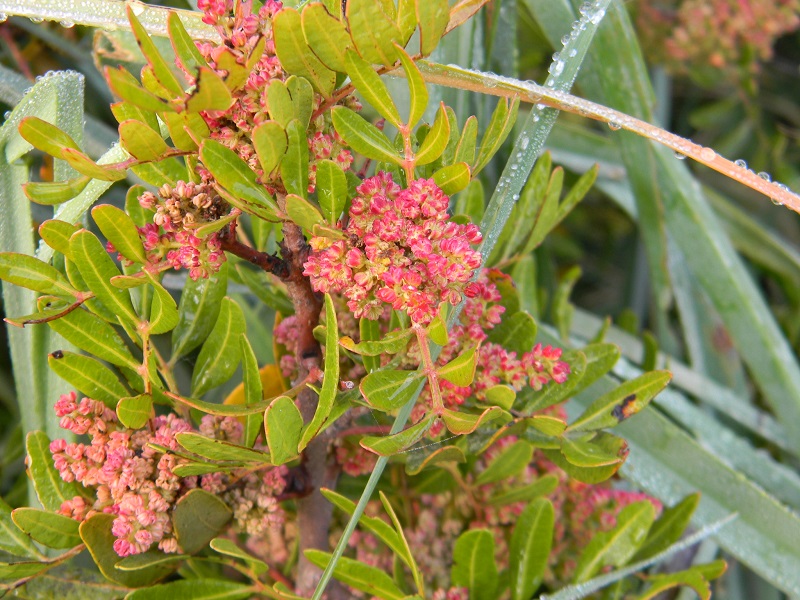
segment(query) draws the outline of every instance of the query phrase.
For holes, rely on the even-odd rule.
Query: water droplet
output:
[[[714,160],[716,156],[716,152],[710,148],[703,148],[700,153],[700,158],[705,161],[709,162]]]
[[[0,23],[3,22],[4,22],[8,19],[8,15],[4,13],[0,13]]]
[[[677,159],[682,160],[686,159],[686,155],[678,151],[676,151],[675,150],[674,155]]]
[[[562,45],[566,46],[571,40],[571,36],[570,35],[566,35],[562,37],[561,40]]]
[[[44,19],[41,17],[29,17],[30,21],[35,24],[42,23]]]
[[[6,111],[3,116],[3,117],[5,120],[9,119],[11,115],[11,111]]]
[[[60,20],[60,25],[65,28],[70,28],[74,27],[75,23],[72,21],[66,20],[62,20],[61,22]]]
[[[617,131],[621,129],[622,125],[614,121],[609,121],[608,124],[609,128],[613,131]]]
[[[746,169],[747,168],[747,164],[745,160],[741,159],[737,159],[734,163],[738,167]]]
[[[783,202],[775,198],[771,198],[772,203],[777,206],[783,206]]]
[[[577,54],[577,49],[574,48],[569,51],[569,57],[575,57]]]
[[[580,6],[579,10],[580,14],[586,16],[588,12],[589,13],[590,13],[593,7],[591,3],[589,2],[585,2]]]
[[[771,177],[769,173],[763,171],[758,173],[758,177],[766,181],[771,181]]]
[[[133,12],[135,16],[139,16],[143,13],[145,9],[144,5],[138,2],[132,2],[128,5],[131,7],[131,11]]]

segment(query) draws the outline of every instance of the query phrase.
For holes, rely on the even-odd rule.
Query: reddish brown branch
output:
[[[286,261],[272,255],[258,251],[251,247],[238,241],[235,233],[236,225],[234,223],[224,230],[221,236],[222,250],[235,255],[259,267],[268,273],[272,273],[282,279],[286,279],[289,275],[289,269]]]

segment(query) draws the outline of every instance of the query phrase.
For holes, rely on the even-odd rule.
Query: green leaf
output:
[[[379,491],[380,500],[391,521],[398,539],[402,547],[398,556],[411,570],[415,585],[419,591],[424,590],[424,584],[422,580],[422,576],[416,563],[400,522],[394,509],[386,495],[383,491]]]
[[[525,312],[519,311],[504,319],[493,329],[489,333],[489,341],[501,345],[507,350],[515,352],[520,359],[524,353],[529,352],[532,348],[536,339],[537,327],[536,322],[532,316]]]
[[[582,378],[573,392],[575,394],[585,389],[609,372],[619,359],[620,355],[620,351],[619,347],[613,344],[603,343],[595,343],[586,346],[581,349],[586,358],[586,367]]]
[[[152,161],[162,156],[167,149],[167,144],[159,134],[143,122],[135,120],[127,120],[120,123],[119,128],[120,141],[124,148],[135,158],[142,161]]]
[[[404,330],[395,330],[384,335],[381,339],[374,341],[364,341],[356,343],[349,337],[345,336],[339,339],[339,345],[351,352],[364,356],[378,356],[382,354],[395,354],[403,350],[407,347],[409,340],[413,333],[409,328]]]
[[[134,571],[152,567],[158,565],[164,565],[171,562],[186,560],[184,556],[177,554],[169,554],[156,550],[150,550],[140,554],[130,555],[124,558],[115,565],[115,569],[123,571]]]
[[[333,123],[336,130],[348,146],[358,153],[374,160],[400,165],[403,161],[387,137],[373,125],[368,122],[355,112],[343,106],[336,106],[331,111]]]
[[[33,576],[49,567],[48,563],[42,562],[32,562],[26,561],[24,562],[18,562],[14,563],[0,562],[0,581],[6,580],[11,581],[27,578]]]
[[[207,66],[207,63],[184,26],[177,12],[170,11],[167,18],[169,35],[174,52],[185,70],[191,72],[202,66]]]
[[[32,182],[26,183],[23,187],[23,191],[27,198],[34,202],[44,205],[51,205],[60,204],[75,197],[85,189],[91,179],[89,176],[82,175],[65,181],[39,183],[41,182]]]
[[[556,437],[561,437],[567,428],[567,425],[565,421],[556,417],[545,415],[536,415],[526,420],[528,423],[537,430],[549,436]]]
[[[244,334],[246,326],[244,316],[240,307],[231,298],[223,298],[216,323],[200,352],[192,376],[192,395],[198,396],[228,380],[233,374],[241,360],[238,336]]]
[[[48,326],[75,346],[115,365],[136,369],[140,366],[122,339],[110,325],[98,317],[82,309],[77,309],[58,319],[49,322]]]
[[[154,74],[159,83],[171,93],[177,97],[182,95],[184,90],[177,78],[170,68],[145,29],[137,17],[132,6],[127,5],[127,16],[131,26],[132,31],[137,41],[139,47],[146,60],[151,65]]]
[[[105,72],[109,86],[116,95],[123,100],[146,111],[153,112],[161,112],[166,111],[173,112],[177,112],[177,107],[168,101],[143,88],[135,78],[124,67],[120,66],[116,68],[106,67]]]
[[[530,464],[533,456],[534,447],[528,442],[523,440],[519,440],[504,448],[500,453],[496,455],[483,471],[479,474],[475,480],[475,485],[483,485],[497,482],[517,475]]]
[[[418,423],[411,426],[406,429],[394,434],[382,437],[368,436],[364,436],[359,442],[362,447],[372,452],[381,456],[389,456],[397,453],[409,447],[421,439],[431,426],[433,422],[433,417],[429,416]]]
[[[463,463],[467,460],[463,450],[457,446],[449,445],[437,449],[429,453],[422,451],[413,452],[409,454],[405,469],[408,475],[416,475],[430,467],[447,463]]]
[[[12,519],[18,527],[36,541],[48,547],[59,549],[71,548],[81,543],[79,532],[79,523],[71,518],[51,512],[32,508],[17,508],[12,513]]]
[[[406,595],[394,582],[390,576],[381,570],[348,558],[340,558],[335,567],[334,576],[345,584],[379,598],[390,600],[402,600]],[[306,558],[312,563],[323,569],[328,563],[332,554],[320,550],[310,549],[304,551]]]
[[[191,93],[185,104],[187,113],[197,113],[205,111],[224,111],[230,108],[233,101],[228,85],[215,71],[208,67],[200,67],[195,89]]]
[[[273,23],[273,32],[275,43],[275,51],[284,69],[289,73],[303,77],[311,83],[317,91],[327,98],[331,95],[336,83],[336,73],[324,65],[316,56],[306,42],[303,36],[301,16],[295,9],[285,8],[275,15]]]
[[[180,150],[188,152],[193,152],[197,150],[199,142],[209,137],[210,133],[208,126],[200,115],[196,113],[190,113],[185,111],[181,113],[162,113],[162,117],[167,126],[170,137],[174,146]]]
[[[495,385],[483,391],[485,398],[484,402],[490,404],[497,406],[506,410],[510,410],[511,409],[516,398],[516,393],[514,389],[506,385]]]
[[[12,508],[0,497],[0,551],[16,556],[22,556],[28,558],[44,558],[30,538],[21,531],[15,524],[12,519]]]
[[[360,383],[359,387],[362,394],[369,404],[379,410],[387,412],[402,407],[414,396],[423,380],[418,371],[383,370],[373,372],[364,377]]]
[[[123,560],[114,550],[113,545],[116,540],[111,531],[112,524],[116,517],[111,514],[97,513],[80,524],[79,531],[81,536],[95,563],[106,578],[127,587],[137,587],[144,586],[164,577],[173,570],[170,566],[158,565],[133,571],[124,571],[115,568],[117,564]]]
[[[351,50],[347,52],[345,63],[346,70],[356,90],[380,115],[397,128],[402,127],[402,121],[398,110],[386,86],[370,64],[364,61],[355,51]]]
[[[50,367],[57,375],[86,396],[102,402],[113,409],[119,399],[128,395],[128,393],[115,374],[101,362],[91,357],[66,351],[52,352],[48,357],[48,363]]]
[[[695,592],[700,600],[709,600],[711,597],[711,587],[706,579],[697,567],[679,572],[665,574],[660,574],[648,579],[650,586],[641,594],[636,597],[636,600],[650,600],[658,596],[667,590],[682,586],[688,586]],[[724,561],[719,561],[724,565]]]
[[[447,326],[441,316],[437,315],[430,324],[427,331],[429,340],[440,346],[446,346],[449,340],[449,334],[448,336]]]
[[[128,291],[119,289],[113,286],[110,281],[112,277],[122,275],[96,236],[88,231],[82,230],[74,234],[70,241],[70,249],[73,259],[83,279],[98,300],[109,310],[116,314],[119,318],[131,323],[137,323],[139,319],[133,308]]]
[[[34,431],[27,434],[26,443],[28,470],[37,496],[40,502],[45,509],[52,512],[59,510],[63,502],[71,500],[78,495],[78,486],[75,482],[69,483],[63,481],[54,466],[52,455],[49,448],[50,442],[48,437],[43,431]]]
[[[120,399],[116,407],[116,413],[119,420],[122,424],[130,429],[140,429],[147,423],[149,419],[154,418],[153,405],[153,400],[151,394],[142,394],[134,397],[124,397]]]
[[[316,190],[319,204],[325,218],[331,226],[336,226],[346,204],[348,190],[346,177],[342,169],[335,162],[326,159],[316,162]]]
[[[669,382],[672,376],[668,371],[655,371],[646,373],[635,379],[623,383],[615,390],[600,397],[587,408],[582,415],[569,426],[568,431],[581,431],[601,429],[612,427],[636,413],[646,406]]]
[[[150,333],[155,335],[165,333],[172,330],[177,326],[180,317],[176,303],[172,296],[158,281],[151,277],[149,283],[153,288],[155,292],[152,301],[149,322],[149,329]]]
[[[527,505],[516,521],[509,546],[509,565],[511,596],[512,600],[529,600],[540,586],[544,576],[553,541],[555,515],[552,503],[547,498],[539,498]]]
[[[273,173],[280,163],[287,150],[288,144],[286,133],[283,127],[277,122],[273,120],[269,120],[262,123],[255,127],[252,133],[252,140],[260,163],[265,174],[269,174]]]
[[[416,11],[420,32],[420,52],[423,56],[427,56],[431,54],[438,44],[447,27],[450,17],[450,8],[447,0],[415,0]]]
[[[177,442],[188,451],[208,459],[220,461],[235,461],[260,464],[271,464],[270,457],[267,453],[228,442],[210,438],[198,433],[184,432],[175,435]]]
[[[477,118],[472,114],[465,123],[454,153],[454,163],[461,161],[471,164],[475,161],[475,153],[477,142],[478,125]],[[474,221],[479,223],[479,218]]]
[[[510,106],[508,100],[504,98],[498,102],[482,139],[477,158],[472,170],[473,177],[485,167],[504,142],[513,128],[516,119],[519,103],[518,98],[511,101]]]
[[[32,256],[11,252],[2,252],[0,256],[0,279],[16,285],[42,293],[64,296],[74,296],[77,292],[60,272],[50,265]]]
[[[292,399],[284,396],[276,399],[264,413],[264,425],[272,463],[276,465],[281,465],[297,457],[303,424],[303,418]]]
[[[583,582],[589,579],[603,567],[610,565],[616,567],[622,566],[633,556],[644,540],[655,518],[655,509],[652,503],[648,501],[634,502],[622,509],[617,518],[617,524],[612,530],[595,535],[584,550],[578,562],[574,577],[574,582]]]
[[[488,529],[472,529],[460,535],[455,543],[453,551],[453,559],[454,563],[451,572],[451,580],[453,585],[468,588],[470,600],[493,600],[497,599],[498,570],[494,555],[494,542],[493,535]]]
[[[295,107],[290,93],[286,84],[279,80],[271,80],[267,90],[267,102],[270,118],[283,128],[286,128],[291,121],[297,117]]]
[[[138,121],[144,123],[154,131],[159,131],[159,126],[158,119],[155,113],[150,111],[144,110],[137,106],[125,101],[121,101],[113,104],[110,106],[112,113],[119,123],[129,120]]]
[[[662,514],[653,524],[645,541],[634,557],[634,561],[646,560],[660,553],[679,540],[688,526],[700,500],[700,492],[689,495],[676,505],[665,510]]]
[[[305,198],[308,194],[308,175],[309,155],[307,135],[305,128],[296,118],[288,123],[286,131],[288,142],[287,150],[280,164],[280,170],[282,179],[287,192]]]
[[[228,263],[223,263],[219,271],[206,278],[200,278],[196,280],[187,279],[178,308],[179,320],[172,334],[172,362],[199,346],[208,337],[217,321],[222,302],[227,290],[227,279]]]
[[[31,116],[23,119],[19,126],[19,135],[39,150],[57,158],[63,158],[63,150],[67,148],[80,151],[79,147],[73,139],[56,126],[44,120],[37,117]]]
[[[444,103],[442,101],[438,110],[433,124],[430,130],[426,136],[415,156],[417,165],[423,165],[431,163],[440,157],[445,150],[450,137],[450,125]]]
[[[477,358],[476,348],[471,348],[455,358],[445,365],[437,369],[437,372],[440,377],[458,386],[465,387],[471,385],[474,378],[476,368]]]
[[[39,234],[50,247],[57,251],[62,253],[67,259],[71,258],[71,253],[69,249],[69,240],[74,233],[80,229],[80,227],[60,220],[51,219],[42,223],[39,228]]]
[[[320,61],[330,69],[340,72],[346,72],[345,59],[346,53],[352,46],[352,41],[343,24],[329,13],[323,4],[314,2],[305,6],[302,13],[302,27],[306,41]]]
[[[494,406],[485,409],[482,413],[476,415],[445,409],[442,415],[442,417],[448,430],[455,435],[464,435],[472,433],[481,425],[493,419],[501,416],[505,412],[498,407]]]
[[[250,405],[255,404],[263,400],[263,386],[255,354],[246,335],[241,335],[240,340],[240,347],[242,355],[242,361],[244,396],[244,405]],[[256,415],[247,415],[244,419],[243,445],[249,448],[253,446],[262,426],[262,419]]]
[[[176,182],[186,178],[186,168],[175,157],[170,157],[163,160],[135,165],[131,167],[132,172],[147,183],[156,187],[159,187],[165,183],[174,186]]]
[[[401,42],[401,32],[397,26],[384,11],[380,3],[373,0],[348,0],[346,7],[346,19],[353,42],[360,55],[370,63],[391,66],[398,60],[398,54],[394,42]]]
[[[211,402],[207,402],[193,398],[184,397],[170,392],[165,392],[165,395],[175,401],[208,414],[224,416],[244,416],[252,414],[263,413],[273,400],[278,396],[267,398],[255,404],[245,405],[228,405]],[[299,392],[308,388],[304,382],[299,385],[286,391],[281,395],[292,397],[296,396]]]
[[[277,206],[275,202],[258,182],[256,175],[249,167],[236,153],[219,142],[211,139],[205,139],[200,150],[199,158],[212,174],[219,184],[229,192],[243,201],[248,208],[252,205],[255,210],[259,209],[273,219],[277,219]]]
[[[210,547],[215,551],[221,554],[245,561],[258,575],[264,573],[269,569],[268,565],[261,560],[244,551],[232,541],[226,538],[219,537],[214,539],[210,542]]]
[[[314,416],[305,428],[301,437],[298,447],[298,452],[301,452],[326,423],[331,414],[337,394],[340,372],[338,338],[338,325],[336,311],[330,295],[325,294],[325,317],[326,331],[323,382]]]
[[[570,374],[566,382],[558,385],[548,385],[534,395],[530,401],[526,402],[523,412],[527,414],[533,413],[554,405],[572,396],[574,392],[582,383],[586,368],[586,355],[580,351],[572,350],[563,354],[561,359],[570,365]]]
[[[398,45],[395,46],[404,71],[406,75],[406,79],[409,86],[409,115],[406,124],[410,131],[417,125],[423,116],[427,108],[429,96],[425,82],[419,69],[409,55]]]
[[[471,179],[471,173],[467,162],[458,162],[442,168],[438,170],[433,174],[433,178],[437,186],[441,188],[446,195],[453,195],[467,188]]]
[[[134,222],[125,212],[110,204],[102,204],[94,207],[91,212],[95,222],[102,233],[114,246],[115,250],[128,260],[144,264],[147,260],[137,228]]]
[[[551,474],[539,478],[533,483],[518,487],[514,487],[506,491],[494,494],[488,499],[489,504],[497,506],[502,506],[519,502],[526,502],[534,499],[538,497],[552,494],[556,489],[560,483],[557,477]]]
[[[222,499],[202,489],[192,489],[178,500],[172,514],[172,519],[174,531],[179,544],[184,553],[193,554],[200,551],[215,537],[220,533],[230,520],[232,516],[231,510]]]
[[[575,440],[565,437],[562,441],[561,452],[569,463],[576,466],[586,468],[592,468],[620,464],[624,459],[613,452],[609,452],[604,448],[595,444],[590,441],[579,440]]]
[[[252,597],[255,592],[253,587],[240,583],[214,578],[200,578],[179,580],[133,591],[126,596],[126,600],[238,600]]]
[[[111,182],[120,180],[126,178],[125,169],[106,167],[98,164],[90,158],[84,153],[73,149],[67,148],[62,151],[62,158],[72,166],[77,171],[82,174],[92,178]]]

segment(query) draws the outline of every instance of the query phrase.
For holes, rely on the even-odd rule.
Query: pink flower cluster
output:
[[[451,222],[447,213],[448,198],[431,178],[411,181],[407,189],[401,189],[388,173],[380,173],[365,180],[357,189],[358,194],[352,201],[344,240],[318,236],[311,239],[313,251],[305,265],[304,274],[310,277],[315,291],[344,293],[354,317],[376,319],[382,315],[385,302],[395,309],[407,312],[413,322],[424,325],[430,323],[438,313],[439,304],[444,301],[455,305],[460,301],[469,281],[481,262],[480,254],[470,246],[481,242],[481,235],[476,226]]]
[[[175,455],[158,453],[147,444],[154,443],[177,451],[174,434],[192,429],[188,423],[172,414],[155,418],[152,430],[131,431],[119,423],[114,412],[101,402],[87,398],[77,401],[76,393],[62,395],[55,405],[56,414],[61,418],[60,426],[79,435],[89,434],[90,444],[68,443],[62,439],[53,440],[50,447],[56,469],[65,481],[76,481],[87,487],[95,487],[95,500],[89,501],[80,495],[62,504],[60,513],[81,521],[97,511],[116,515],[111,531],[116,538],[113,549],[121,556],[143,553],[155,543],[163,552],[177,552],[179,548],[173,533],[169,510],[182,492],[194,485],[194,479],[181,479],[173,473]]]
[[[755,60],[767,60],[771,58],[773,45],[779,37],[800,28],[800,0],[669,0],[660,3],[638,2],[638,22],[642,31],[651,39],[646,48],[659,53],[655,58],[664,62],[675,72],[702,72],[706,68],[731,72],[745,67],[751,70],[757,67]]]
[[[55,439],[50,446],[55,466],[64,481],[75,481],[92,490],[94,499],[79,495],[63,503],[58,512],[80,521],[98,512],[113,514],[112,534],[117,538],[113,549],[121,556],[143,553],[155,544],[164,552],[174,553],[180,550],[174,535],[170,513],[176,502],[185,492],[198,486],[198,477],[178,477],[173,470],[181,460],[171,453],[159,453],[151,444],[182,452],[175,438],[176,433],[195,431],[190,424],[173,414],[154,417],[149,428],[133,431],[120,424],[114,412],[101,402],[86,397],[78,401],[75,392],[60,397],[55,406],[56,413],[60,418],[60,426],[78,435],[89,435],[91,443],[69,443],[62,439]],[[243,475],[216,473],[203,475],[199,480],[200,487],[220,496],[231,507],[238,528],[252,536],[262,535],[270,528],[283,523],[284,514],[278,500],[286,485],[286,467],[247,472]],[[236,418],[205,416],[199,431],[210,437],[238,443],[242,442],[242,425]]]
[[[218,271],[221,265],[226,259],[218,233],[212,233],[201,237],[196,234],[198,227],[217,220],[230,210],[228,205],[218,197],[207,179],[200,183],[180,181],[173,187],[165,183],[156,194],[146,191],[139,198],[140,205],[147,210],[155,210],[153,221],[139,230],[148,259],[153,264],[166,261],[174,269],[187,268],[192,279],[206,277]]]

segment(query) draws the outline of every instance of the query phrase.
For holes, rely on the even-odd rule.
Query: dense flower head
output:
[[[154,446],[181,451],[175,437],[177,433],[194,431],[192,425],[174,414],[154,417],[146,429],[132,430],[122,425],[113,411],[101,402],[88,398],[78,401],[75,392],[63,395],[56,403],[55,410],[62,427],[78,435],[88,435],[91,443],[69,442],[62,439],[54,439],[49,446],[55,467],[64,481],[79,483],[93,492],[94,497],[77,496],[62,503],[59,513],[81,521],[99,512],[115,515],[111,531],[116,539],[113,546],[119,557],[144,553],[154,545],[168,554],[181,551],[172,526],[171,511],[180,496],[198,485],[198,477],[180,477],[173,471],[182,460],[174,454],[157,451]],[[283,512],[276,497],[285,489],[285,467],[245,473],[242,477],[218,473],[205,475],[199,482],[204,489],[213,490],[231,507],[240,530],[256,535],[283,522]],[[221,419],[209,416],[203,419],[200,432],[213,438],[239,443],[242,435],[242,424],[231,416]]]
[[[315,291],[344,293],[354,317],[376,319],[382,315],[384,303],[391,305],[394,309],[407,312],[413,322],[424,325],[430,323],[438,313],[439,304],[444,301],[455,305],[460,301],[473,274],[481,262],[480,254],[471,247],[481,241],[481,235],[476,226],[458,224],[451,221],[447,212],[449,199],[431,179],[413,180],[405,190],[395,183],[390,174],[382,172],[365,180],[357,189],[357,195],[352,201],[347,225],[344,229],[345,239],[315,237],[310,241],[313,251],[305,265],[304,275],[309,276]]]
[[[176,269],[187,268],[192,279],[204,278],[218,271],[221,265],[226,259],[221,247],[220,233],[200,234],[198,227],[216,221],[230,212],[238,213],[238,209],[232,209],[215,193],[208,177],[204,177],[200,183],[178,181],[175,186],[165,184],[155,193],[146,191],[137,198],[142,208],[155,211],[153,221],[138,230],[149,262],[156,264],[164,262]]]

